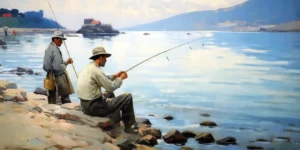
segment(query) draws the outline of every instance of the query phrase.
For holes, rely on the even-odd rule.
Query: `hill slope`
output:
[[[139,25],[131,28],[127,28],[127,30],[231,30],[237,27],[246,27],[244,26],[258,27],[262,25],[276,25],[289,22],[300,20],[300,0],[249,0],[244,3],[230,8],[226,8],[213,11],[200,11],[182,14],[158,21],[152,23]]]

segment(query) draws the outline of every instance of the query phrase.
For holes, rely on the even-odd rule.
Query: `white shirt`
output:
[[[107,76],[95,62],[92,62],[86,66],[82,71],[79,76],[77,80],[77,93],[79,98],[85,100],[94,100],[102,96],[101,87],[103,87],[106,91],[111,92],[112,92],[118,88],[122,85],[122,79],[120,78],[113,79],[113,75]]]

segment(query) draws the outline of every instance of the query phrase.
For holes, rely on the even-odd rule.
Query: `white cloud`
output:
[[[113,27],[119,28],[132,26],[145,23],[151,22],[162,19],[179,14],[194,11],[208,10],[212,10],[221,8],[230,7],[244,2],[247,0],[176,0],[162,0],[164,1],[156,0],[109,0],[111,1],[103,0],[49,0],[57,18],[58,22],[70,29],[79,29],[83,23],[83,19],[91,17],[100,20],[105,23],[109,23],[113,25]],[[2,2],[1,0],[1,7],[10,9],[15,8],[19,9],[22,12],[29,11],[33,11],[44,10],[44,16],[48,18],[54,18],[52,14],[49,6],[46,0],[5,0]]]

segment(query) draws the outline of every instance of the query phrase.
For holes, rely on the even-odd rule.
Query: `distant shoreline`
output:
[[[17,34],[20,33],[52,33],[57,30],[57,28],[8,28],[8,32],[11,33],[12,33],[12,32],[14,29]],[[76,30],[64,29],[58,29],[60,30],[64,32],[65,33],[76,33]],[[0,28],[0,33],[3,33],[4,32],[3,28]]]

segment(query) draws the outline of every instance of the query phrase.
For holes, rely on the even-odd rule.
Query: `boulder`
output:
[[[142,137],[147,135],[151,135],[155,137],[156,139],[160,139],[162,136],[162,134],[160,130],[155,128],[146,128],[148,129],[144,129],[140,130],[139,135],[139,136],[143,136]]]
[[[170,143],[175,144],[184,145],[187,141],[186,137],[181,134],[183,133],[181,133],[177,130],[173,130],[167,133],[167,134],[163,136],[163,138],[166,143]]]
[[[199,124],[202,126],[214,127],[218,125],[214,122],[210,121],[203,121],[203,122]]]
[[[2,93],[7,89],[17,89],[17,84],[15,83],[9,82],[5,80],[0,80],[0,94],[4,94]]]
[[[233,137],[228,136],[228,137],[221,139],[215,142],[220,145],[230,145],[228,144],[236,145],[237,143],[236,144],[236,139]]]
[[[195,137],[195,141],[196,139],[200,144],[209,143],[214,143],[215,141],[215,140],[211,133],[199,133],[201,134],[197,134]]]
[[[181,133],[187,138],[193,138],[197,135],[192,131],[190,130],[186,130]]]
[[[98,117],[94,117],[86,115],[81,111],[72,110],[62,109],[57,109],[53,111],[53,114],[59,119],[63,119],[68,120],[75,121],[90,125],[92,127],[99,127],[104,128],[114,125],[112,124],[116,123],[109,119],[111,118]]]
[[[54,135],[50,138],[52,142],[53,141],[55,144],[56,142],[56,147],[61,148],[59,149],[68,148],[74,148],[78,146],[77,142],[75,141],[71,138],[67,136],[55,134],[56,135]]]
[[[136,142],[136,143],[149,146],[153,146],[157,145],[157,140],[154,136],[150,135],[147,135],[143,137],[138,139]]]
[[[10,101],[23,102],[27,101],[27,99],[26,92],[24,90],[20,89],[6,89],[8,90],[4,91],[3,96],[3,100],[6,101]]]

